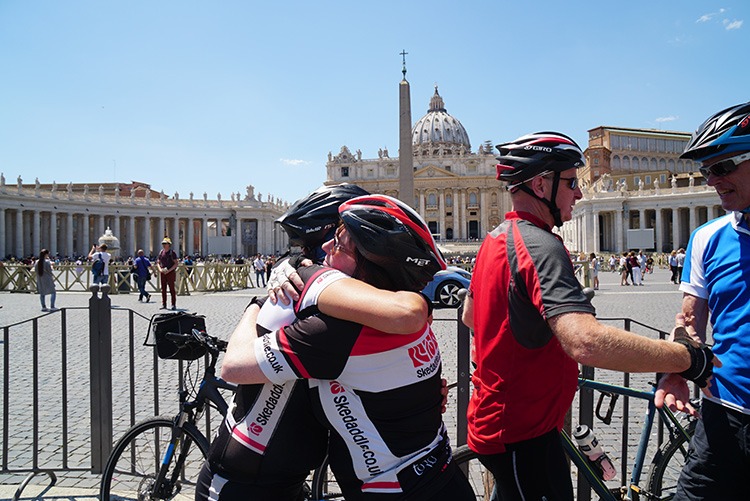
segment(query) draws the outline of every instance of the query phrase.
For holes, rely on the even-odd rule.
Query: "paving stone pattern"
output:
[[[36,317],[38,356],[35,362],[33,354],[34,336],[31,322],[9,328],[9,343],[4,348],[9,350],[9,470],[38,467],[53,469],[70,468],[82,471],[59,472],[56,488],[44,491],[46,478],[42,475],[34,479],[24,495],[25,499],[35,496],[69,499],[89,499],[100,478],[86,471],[90,464],[90,423],[88,341],[88,304],[91,293],[58,293],[56,306],[66,308],[67,405],[68,409],[67,465],[63,456],[62,423],[62,312],[41,313],[38,295],[0,293],[0,326],[7,326]],[[159,298],[154,295],[151,303],[139,303],[136,295],[112,295],[114,440],[118,438],[132,423],[157,414],[173,415],[177,408],[177,362],[158,360],[158,385],[154,384],[154,359],[151,349],[142,346],[150,316],[159,312]],[[601,287],[593,301],[599,317],[627,317],[668,332],[681,303],[681,293],[670,283],[668,270],[658,270],[647,276],[643,287],[620,286],[617,273],[600,272]],[[181,296],[177,302],[179,309],[205,315],[208,333],[228,339],[250,297],[261,292],[258,288],[239,291]],[[456,310],[436,310],[434,328],[441,347],[444,377],[450,382],[456,380]],[[619,403],[611,426],[595,423],[597,435],[616,463],[619,472],[622,417],[622,403]],[[640,431],[643,408],[631,402],[628,452],[631,463]],[[25,474],[0,474],[0,499],[9,498]],[[449,398],[449,409],[444,418],[454,444],[456,425],[456,392],[452,391]],[[645,389],[654,374],[632,375],[631,386]],[[38,414],[39,449],[32,450],[34,412]],[[597,378],[621,382],[622,374],[597,370]],[[130,377],[135,379],[135,414],[130,411]],[[633,331],[655,338],[655,331],[634,326]],[[128,308],[134,311],[133,332],[130,336]],[[34,411],[32,389],[38,387],[38,405]],[[131,376],[128,362],[132,352],[135,373]],[[155,386],[159,386],[159,399],[154,403]],[[34,382],[35,364],[39,378]],[[613,325],[622,326],[622,321],[612,321]],[[572,420],[577,423],[577,411]]]

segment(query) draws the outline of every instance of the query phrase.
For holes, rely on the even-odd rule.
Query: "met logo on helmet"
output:
[[[427,266],[431,261],[427,259],[408,257],[406,257],[406,262],[416,264],[416,265],[421,267],[423,266]]]
[[[543,146],[529,145],[526,146],[524,146],[525,151],[526,150],[541,151],[548,153],[552,153],[552,148]]]

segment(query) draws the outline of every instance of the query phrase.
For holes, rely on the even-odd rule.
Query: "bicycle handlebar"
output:
[[[213,352],[217,353],[226,351],[228,342],[206,333],[197,329],[192,329],[191,333],[177,333],[169,332],[165,333],[165,338],[175,341],[193,342],[204,346]]]

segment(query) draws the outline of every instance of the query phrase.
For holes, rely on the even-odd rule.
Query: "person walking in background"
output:
[[[176,292],[175,288],[176,276],[176,269],[179,263],[176,253],[171,248],[172,243],[170,237],[165,237],[162,242],[162,249],[157,257],[157,267],[161,275],[161,286],[162,304],[161,309],[167,309],[167,288],[169,288],[171,299],[171,309],[176,311]]]
[[[629,260],[631,271],[631,278],[633,285],[637,285],[642,286],[642,272],[639,260],[634,251],[631,251],[628,258]]]
[[[678,269],[677,254],[676,250],[672,250],[669,256],[668,261],[669,267],[671,271],[671,282],[678,285]]]
[[[590,269],[592,281],[592,285],[595,291],[599,289],[599,279],[598,275],[600,270],[600,263],[595,253],[590,253]]]
[[[93,278],[92,283],[97,284],[104,285],[108,283],[108,266],[112,256],[107,251],[107,244],[101,244],[98,248],[94,244],[87,258],[92,261],[92,270]],[[101,261],[102,264],[97,264],[97,261]]]
[[[41,249],[35,268],[37,283],[37,289],[40,296],[41,307],[42,311],[55,311],[56,289],[55,290],[54,278],[52,273],[53,269],[51,261],[49,259],[49,251],[46,249]],[[46,308],[45,296],[50,294],[50,309]]]
[[[275,256],[271,256],[266,260],[265,265],[265,276],[266,282],[267,284],[270,279],[272,269],[276,261]]]
[[[146,292],[145,287],[146,282],[151,278],[150,269],[152,265],[148,258],[146,258],[142,249],[139,249],[134,264],[136,282],[138,286],[139,292],[138,302],[145,298],[148,303],[150,300],[150,294]]]
[[[622,256],[621,256],[619,261],[621,278],[621,286],[625,286],[629,285],[628,278],[630,274],[628,270],[629,265],[628,264],[628,257],[627,252],[623,252]]]
[[[258,253],[255,260],[253,262],[253,266],[255,271],[256,279],[256,285],[260,288],[262,280],[263,287],[266,287],[265,274],[265,264],[260,253]]]
[[[677,281],[674,283],[681,283],[685,260],[686,256],[684,248],[679,248],[676,255],[677,271]]]

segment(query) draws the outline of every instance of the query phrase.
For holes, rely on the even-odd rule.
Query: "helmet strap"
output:
[[[556,198],[560,180],[560,172],[554,172],[553,179],[552,190],[550,199],[546,199],[537,195],[533,190],[524,183],[518,186],[519,189],[544,203],[549,209],[554,221],[555,226],[560,227],[564,224],[561,219],[561,212],[554,201]]]

